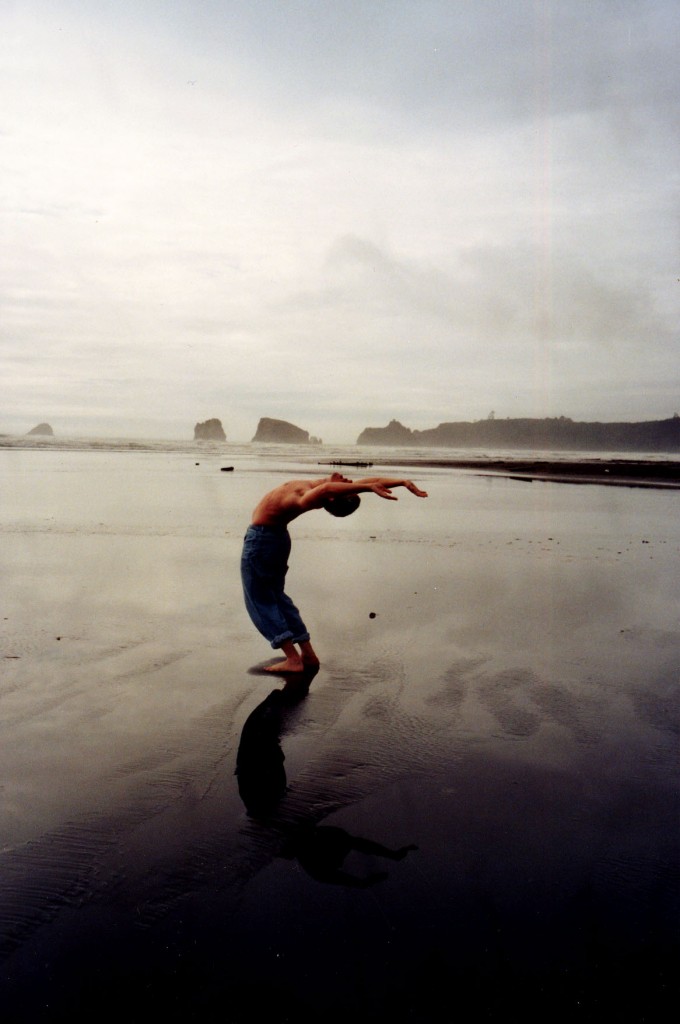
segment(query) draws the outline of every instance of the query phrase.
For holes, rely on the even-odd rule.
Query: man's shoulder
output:
[[[271,492],[274,499],[278,499],[284,501],[293,499],[306,493],[310,488],[310,484],[304,480],[288,481],[280,485]]]

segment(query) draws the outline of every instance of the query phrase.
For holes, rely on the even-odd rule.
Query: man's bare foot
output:
[[[287,657],[285,660],[265,667],[265,671],[272,673],[284,673],[303,672],[306,666],[301,657]]]
[[[319,659],[310,642],[308,641],[304,641],[300,643],[301,657],[304,665],[309,668],[317,667],[318,668],[320,664]]]

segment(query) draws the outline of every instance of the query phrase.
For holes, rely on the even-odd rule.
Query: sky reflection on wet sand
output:
[[[366,496],[356,517],[341,523],[317,513],[294,524],[289,588],[310,624],[323,662],[307,696],[290,708],[279,735],[288,788],[271,821],[247,816],[233,772],[243,723],[281,681],[247,673],[271,653],[244,616],[237,572],[241,535],[254,501],[279,476],[243,471],[224,480],[218,465],[151,455],[132,472],[129,454],[99,454],[96,474],[74,459],[48,468],[55,454],[21,453],[26,473],[2,466],[14,483],[3,528],[2,568],[4,587],[2,795],[4,944],[3,984],[20,1020],[46,995],[64,1008],[100,996],[199,1007],[207,1020],[217,1003],[308,1015],[329,999],[337,1016],[360,1009],[402,1020],[418,1005],[422,1020],[435,1020],[436,998],[454,983],[459,1001],[481,999],[491,1016],[514,1004],[545,1011],[560,996],[567,1020],[580,997],[591,1013],[628,973],[630,1005],[653,1020],[671,990],[667,965],[677,944],[678,564],[680,531],[673,493],[482,479],[456,473],[410,472],[431,498],[387,503]],[[285,831],[302,824],[313,830],[329,825],[388,847],[419,846],[398,864],[353,851],[345,868],[360,879],[386,870],[388,877],[366,889],[324,885],[280,852]]]

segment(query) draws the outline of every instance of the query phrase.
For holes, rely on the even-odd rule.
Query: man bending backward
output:
[[[293,480],[282,484],[265,495],[255,508],[245,536],[241,564],[241,572],[246,608],[255,626],[269,641],[272,647],[283,651],[286,659],[268,667],[268,671],[277,673],[300,672],[311,666],[318,666],[319,661],[310,641],[310,635],[297,608],[284,590],[287,562],[291,547],[288,524],[302,514],[317,509],[324,509],[333,515],[343,517],[353,513],[360,505],[359,493],[372,492],[387,500],[398,500],[391,492],[393,488],[404,487],[417,497],[426,498],[428,493],[418,489],[410,480],[383,477],[367,478],[354,482],[338,473],[333,473],[330,477],[314,480]]]

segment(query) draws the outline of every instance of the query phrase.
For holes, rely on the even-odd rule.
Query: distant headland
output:
[[[322,444],[321,439],[310,436],[309,432],[293,424],[283,420],[264,417],[259,420],[255,435],[251,442],[286,444]]]
[[[444,422],[434,428],[423,430],[411,430],[394,419],[385,427],[369,427],[363,430],[356,441],[357,445],[420,447],[569,450],[578,451],[636,451],[649,453],[680,451],[680,416],[676,413],[672,418],[656,421],[632,422],[578,422],[566,417],[535,419],[526,418],[510,419],[497,419],[493,417],[475,422]]]
[[[47,423],[42,422],[29,431],[27,432],[27,436],[36,435],[54,436],[54,432],[52,427]]]

